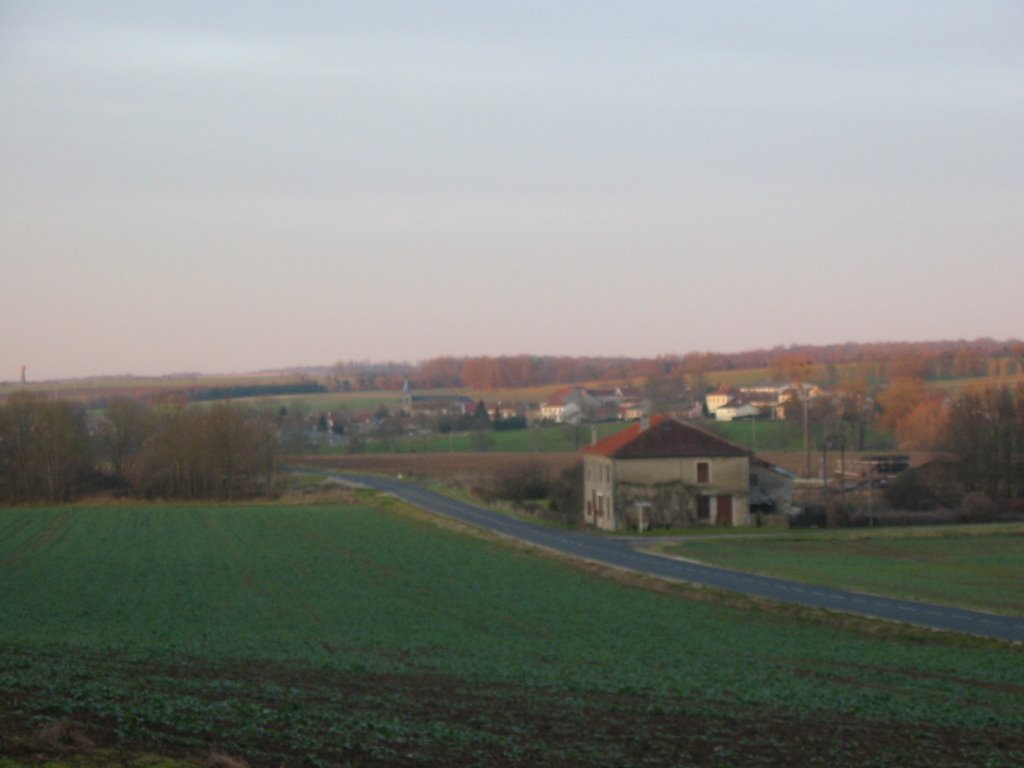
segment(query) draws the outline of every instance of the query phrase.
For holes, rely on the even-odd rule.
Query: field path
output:
[[[635,550],[634,542],[544,526],[514,518],[438,494],[414,483],[388,478],[343,473],[341,478],[392,494],[422,509],[564,554],[655,577],[692,583],[776,601],[864,616],[947,631],[1014,642],[1024,642],[1024,618],[1015,617],[860,593],[735,571]]]

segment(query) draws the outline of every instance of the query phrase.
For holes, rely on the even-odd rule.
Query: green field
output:
[[[275,385],[296,383],[297,376],[283,373],[272,375],[250,374],[232,374],[222,375],[206,374],[162,376],[108,376],[87,378],[38,381],[29,380],[26,384],[12,382],[0,382],[0,396],[19,391],[50,393],[97,391],[102,393],[133,390],[170,391],[185,389],[255,385]]]
[[[1015,615],[1024,615],[1024,524],[927,529],[885,529],[878,532],[796,533],[745,538],[695,540],[666,547],[666,552],[738,570],[762,573],[812,583]]]
[[[1015,374],[976,376],[930,380],[926,383],[930,388],[939,389],[947,393],[955,395],[970,390],[982,390],[990,388],[1011,388],[1024,384],[1024,372]]]
[[[445,526],[386,497],[362,494],[348,503],[293,505],[82,507],[0,510],[0,753],[17,757],[44,723],[67,719],[99,745],[123,755],[142,750],[198,759],[213,749],[244,757],[253,765],[707,765],[711,766],[1014,765],[1024,751],[1024,656],[1020,648],[784,608],[684,587],[642,588],[649,580],[608,575]]]
[[[756,451],[789,452],[798,452],[803,450],[803,429],[802,422],[797,420],[759,420],[753,421],[749,420],[726,422],[708,419],[698,423],[703,427],[720,435],[742,446]],[[864,450],[888,450],[895,447],[895,442],[891,434],[880,430],[872,426],[866,429]],[[809,431],[809,440],[813,450],[822,443],[822,425],[812,424]],[[852,451],[853,443],[853,435],[848,435]]]

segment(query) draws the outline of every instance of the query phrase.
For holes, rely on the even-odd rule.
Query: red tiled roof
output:
[[[575,389],[572,387],[563,387],[551,393],[543,405],[549,406],[556,406],[566,404],[568,398]]]
[[[641,429],[641,424],[636,424],[583,449],[584,453],[619,459],[634,458],[715,457],[748,456],[749,452],[736,444],[698,428],[683,424],[665,416],[655,416],[647,429]]]
[[[637,423],[605,438],[593,444],[583,448],[583,452],[610,457],[614,456],[617,451],[637,437],[641,431],[641,424]],[[651,421],[651,426],[658,424],[666,418],[662,416],[654,416]]]

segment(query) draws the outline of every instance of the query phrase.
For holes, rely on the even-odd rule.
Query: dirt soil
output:
[[[395,475],[412,478],[425,478],[454,483],[468,487],[485,485],[501,470],[540,462],[549,467],[553,474],[573,466],[581,460],[580,454],[572,452],[560,453],[405,453],[393,454],[358,454],[342,456],[308,457],[297,458],[294,463],[341,471],[368,472]]]
[[[257,662],[240,667],[197,664],[139,666],[134,675],[158,687],[174,680],[177,694],[225,704],[239,696],[250,711],[277,712],[291,727],[261,728],[227,718],[202,732],[180,732],[171,725],[153,723],[127,740],[120,736],[118,722],[83,708],[62,719],[58,727],[27,714],[34,692],[6,693],[12,706],[0,715],[0,753],[27,767],[57,757],[69,765],[132,765],[130,761],[111,762],[103,755],[154,752],[203,764],[213,751],[235,755],[254,768],[309,765],[389,766],[682,766],[905,766],[909,768],[980,765],[1011,766],[1024,751],[1024,734],[934,726],[926,723],[899,727],[853,716],[784,712],[732,702],[717,706],[668,696],[653,698],[634,692],[561,691],[510,684],[484,683],[427,673],[375,674],[305,669]]]

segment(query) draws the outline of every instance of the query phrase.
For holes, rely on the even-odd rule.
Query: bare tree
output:
[[[112,475],[119,484],[125,484],[125,467],[127,462],[140,451],[146,439],[154,430],[154,420],[152,412],[145,404],[134,399],[121,397],[113,399],[108,405],[98,436],[102,455],[109,461]]]
[[[0,410],[0,493],[11,501],[45,500],[57,503],[69,500],[85,479],[91,464],[90,446],[83,408],[65,401],[48,399],[29,393],[14,393]]]

